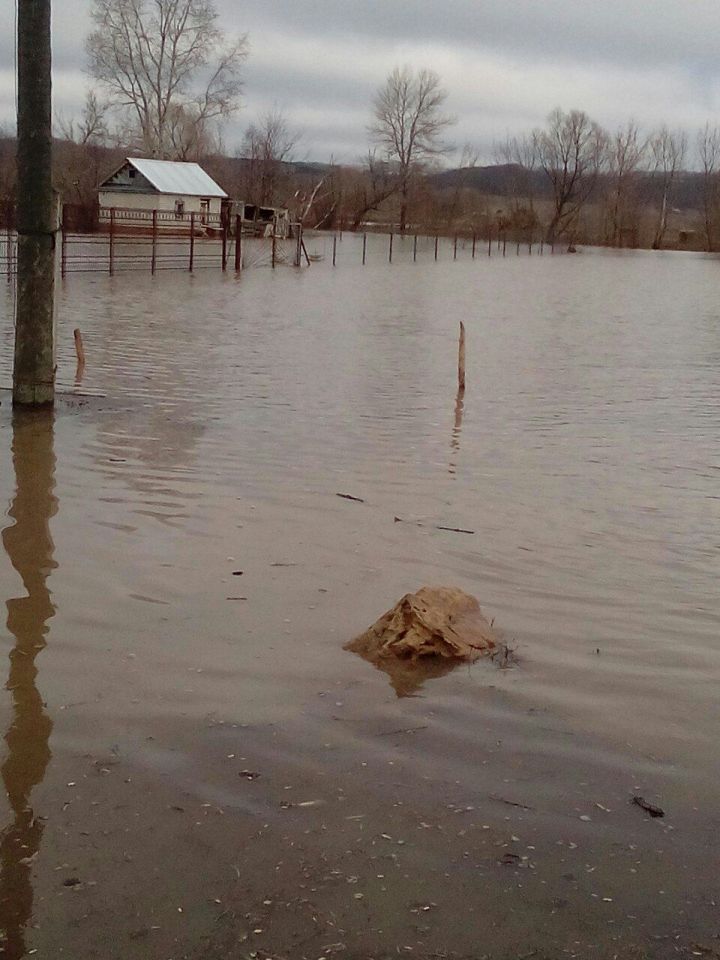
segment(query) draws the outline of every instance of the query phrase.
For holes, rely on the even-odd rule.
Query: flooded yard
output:
[[[720,957],[718,900],[720,608],[720,262],[700,255],[633,253],[458,258],[412,263],[412,250],[398,241],[390,267],[376,238],[367,267],[360,264],[360,239],[345,235],[334,271],[323,238],[313,244],[327,259],[297,270],[70,276],[60,290],[58,342],[61,397],[54,415],[12,415],[9,392],[0,392],[1,599],[8,609],[2,636],[6,682],[1,699],[3,800],[0,809],[0,957],[219,960],[242,958],[620,958]],[[405,690],[343,647],[404,594],[425,585],[456,586],[476,596],[518,658],[508,670],[484,659]],[[0,289],[0,380],[10,384],[12,347],[11,288]],[[467,391],[456,396],[458,321],[467,329]],[[88,362],[78,393],[72,328],[81,328]],[[630,800],[638,795],[665,811],[655,819]]]

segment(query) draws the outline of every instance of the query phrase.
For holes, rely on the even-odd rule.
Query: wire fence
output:
[[[114,208],[100,211],[98,232],[88,233],[77,228],[70,207],[65,207],[58,238],[61,277],[76,273],[105,273],[110,275],[130,271],[147,271],[153,274],[162,271],[180,270],[188,272],[204,269],[239,272],[247,268],[289,266],[298,268],[324,262],[335,267],[348,264],[430,262],[555,253],[555,246],[531,238],[520,241],[499,228],[486,236],[466,234],[451,236],[403,233],[305,232],[300,224],[291,224],[283,236],[277,234],[273,223],[247,226],[241,218],[207,213],[180,214],[156,210],[143,211]],[[9,229],[0,232],[0,275],[12,281],[17,269],[17,233]]]

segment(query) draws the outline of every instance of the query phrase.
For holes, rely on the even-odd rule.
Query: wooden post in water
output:
[[[438,237],[436,234],[434,244],[434,258],[436,262],[438,259]]]
[[[503,233],[502,254],[504,258],[506,255],[506,234],[504,231]]]
[[[365,265],[366,263],[367,241],[367,233],[363,234],[362,257],[362,264]]]
[[[457,243],[458,239],[456,234],[454,237],[453,252],[453,260],[457,260]]]
[[[271,244],[271,264],[273,270],[276,266],[277,252],[277,237],[275,232],[273,232]]]
[[[516,255],[519,256],[520,254],[520,242],[518,239],[516,246]]]
[[[151,267],[151,274],[154,275],[156,271],[157,257],[157,209],[153,209],[152,214],[152,244]]]
[[[392,263],[393,249],[393,243],[394,235],[391,231],[389,241],[389,263]]]
[[[541,236],[539,252],[541,256],[543,255],[544,243],[544,238]]]
[[[221,265],[222,271],[226,271],[227,265],[227,253],[228,231],[228,223],[227,216],[223,214],[222,219],[222,232],[221,255],[222,261]],[[274,249],[273,251],[273,258],[274,256]],[[274,241],[274,234],[273,239]]]
[[[413,248],[413,262],[416,262],[417,258],[417,248],[418,238],[417,234],[414,235]]]
[[[333,237],[333,243],[332,264],[334,268],[336,265],[337,239],[337,236],[335,234]]]
[[[80,328],[75,328],[73,332],[77,359],[77,367],[78,375],[81,375],[85,365],[85,354]]]
[[[488,257],[490,257],[492,253],[492,231],[490,228],[489,232],[488,241]]]
[[[474,261],[476,254],[476,235],[477,234],[473,233],[472,238],[472,258]]]
[[[234,269],[236,273],[240,273],[242,266],[242,218],[240,214],[236,214],[235,221],[235,239],[234,262]],[[300,261],[299,242],[296,260],[297,260],[296,266],[300,266]]]
[[[195,214],[191,211],[190,220],[190,238],[189,261],[189,272],[193,273],[194,265],[194,235],[195,237],[194,222]]]
[[[460,393],[464,393],[465,389],[465,364],[466,358],[465,335],[465,330],[464,323],[460,320],[459,348],[458,361],[458,389]]]

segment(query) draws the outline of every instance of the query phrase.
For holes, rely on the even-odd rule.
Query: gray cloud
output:
[[[397,62],[431,66],[441,74],[449,94],[448,107],[460,120],[451,137],[458,144],[472,140],[490,159],[493,140],[537,126],[554,106],[584,108],[603,124],[613,128],[632,116],[649,127],[665,122],[692,130],[720,114],[720,61],[716,49],[720,26],[720,4],[715,0],[693,0],[692,4],[665,0],[444,0],[218,0],[223,26],[229,32],[249,32],[252,51],[246,67],[245,108],[225,133],[230,150],[240,143],[245,126],[275,104],[286,113],[292,126],[304,129],[302,153],[309,159],[352,161],[366,152],[371,95]],[[68,116],[80,108],[85,87],[83,41],[89,27],[89,0],[56,0],[54,14],[55,107]],[[12,77],[12,10],[0,12],[0,122],[12,119],[14,99]]]

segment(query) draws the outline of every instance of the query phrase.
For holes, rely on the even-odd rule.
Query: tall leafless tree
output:
[[[538,223],[538,219],[535,207],[536,185],[536,175],[539,163],[537,137],[524,135],[519,137],[507,137],[505,141],[495,146],[496,163],[506,166],[508,171],[507,186],[509,205],[509,223],[519,240],[521,235],[530,238]]]
[[[291,161],[295,147],[299,138],[299,134],[291,130],[285,117],[278,109],[274,108],[263,115],[257,123],[252,123],[246,131],[243,143],[242,154],[247,163],[246,191],[247,195],[246,199],[259,205],[272,205],[277,199],[277,193],[281,179],[283,165]]]
[[[550,114],[546,128],[535,131],[534,138],[539,164],[549,179],[552,187],[554,204],[553,214],[547,230],[548,241],[552,242],[560,235],[570,233],[576,224],[581,211],[594,189],[599,175],[606,162],[607,136],[600,126],[590,119],[586,113],[576,110],[565,113],[557,108]]]
[[[638,125],[631,120],[623,127],[618,129],[608,142],[608,148],[606,212],[606,241],[613,246],[622,246],[627,231],[637,227],[637,223],[633,221],[632,214],[637,202],[637,175],[644,161],[647,151],[647,141],[642,137]]]
[[[662,249],[668,225],[668,209],[672,196],[673,187],[682,168],[687,148],[687,137],[683,131],[671,131],[664,125],[650,137],[649,145],[652,161],[652,171],[655,179],[659,181],[661,193],[657,224],[652,245],[653,249]]]
[[[705,247],[708,252],[714,251],[714,237],[720,211],[720,127],[716,126],[712,127],[707,122],[704,128],[697,134],[697,150],[702,176],[703,222],[705,238]]]
[[[448,96],[437,73],[428,69],[414,70],[407,66],[394,68],[384,85],[377,93],[374,100],[374,121],[369,128],[370,136],[384,151],[389,162],[397,164],[400,188],[400,230],[404,231],[407,225],[408,205],[413,177],[424,163],[447,152],[449,147],[442,142],[442,133],[456,121],[442,110]]]
[[[244,35],[229,42],[218,25],[218,14],[213,0],[92,0],[91,13],[95,28],[86,41],[90,72],[115,106],[128,112],[132,117],[142,149],[148,155],[163,158],[187,157],[199,142],[206,142],[213,128],[238,110],[241,87],[240,70],[247,55],[247,41]]]

